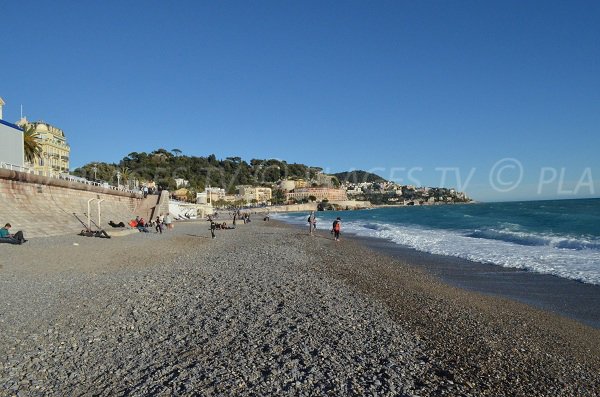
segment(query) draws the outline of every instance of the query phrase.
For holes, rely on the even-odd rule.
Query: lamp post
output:
[[[44,152],[45,157],[46,161],[44,169],[45,171],[45,176],[51,176],[51,165],[50,156],[49,152]]]

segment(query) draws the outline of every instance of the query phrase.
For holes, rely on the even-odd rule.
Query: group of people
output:
[[[241,211],[239,210],[235,212],[234,212],[232,216],[233,221],[233,225],[236,225],[237,218],[242,220],[244,224],[251,222],[250,215],[249,213],[245,212],[246,213],[241,213]]]
[[[129,223],[131,227],[137,228],[140,232],[149,233],[148,227],[154,227],[156,233],[163,233],[163,230],[173,229],[172,218],[168,212],[166,215],[161,214],[155,218],[157,219],[149,223],[139,216]],[[10,233],[11,223],[6,223],[4,227],[0,229],[0,243],[22,244],[27,241],[24,237],[23,232],[19,231],[14,234]],[[235,229],[236,219],[240,214],[245,224],[250,221],[249,213],[241,214],[238,212],[233,214],[233,227],[227,226],[226,222],[220,223],[216,223],[209,215],[208,220],[210,223],[211,238],[215,238],[215,230],[220,229]],[[333,222],[331,232],[334,236],[335,241],[339,241],[341,229],[341,218],[337,217]],[[309,225],[309,234],[313,235],[316,228],[317,221],[314,211],[311,211],[307,221]],[[117,224],[111,220],[109,223],[112,227],[125,227],[123,221]],[[102,231],[107,238],[110,238],[106,232]]]
[[[6,223],[4,227],[0,228],[0,243],[21,244],[27,242],[22,231],[17,231],[15,234],[9,232],[12,227],[11,223]]]
[[[211,237],[214,239],[216,237],[215,230],[230,230],[235,229],[235,226],[228,226],[226,222],[220,223],[215,222],[210,216],[208,219],[210,222],[210,227]]]
[[[155,194],[160,194],[160,189],[159,189],[156,187],[152,187],[142,186],[141,188],[140,186],[140,191],[143,195],[144,199],[145,198],[149,195],[148,194],[154,195]]]
[[[340,237],[341,227],[341,218],[337,217],[333,222],[331,232],[334,236],[335,241],[339,241]],[[309,235],[313,235],[316,228],[317,220],[314,211],[311,212],[307,220],[309,227]]]
[[[136,228],[141,232],[148,233],[150,232],[149,228],[154,228],[156,233],[162,234],[164,230],[168,230],[173,229],[173,220],[170,214],[168,213],[165,215],[161,214],[153,221],[148,222],[142,217],[136,216],[136,218],[130,221],[129,224],[131,227]],[[113,227],[124,227],[125,225],[121,221],[118,225],[112,221],[108,223]]]

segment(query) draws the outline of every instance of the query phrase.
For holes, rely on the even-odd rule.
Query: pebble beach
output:
[[[0,268],[0,395],[138,396],[155,395],[248,396],[442,396],[600,396],[600,330],[517,302],[458,289],[403,260],[367,248],[357,240],[344,238],[339,243],[322,231],[310,237],[306,230],[279,223],[255,220],[234,230],[217,230],[217,237],[211,240],[207,222],[180,223],[164,234],[144,233],[108,239],[67,236],[32,239],[23,246],[2,245]]]

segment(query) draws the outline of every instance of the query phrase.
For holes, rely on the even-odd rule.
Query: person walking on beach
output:
[[[341,228],[341,219],[342,218],[338,217],[334,221],[332,227],[332,231],[334,235],[335,241],[339,241]]]
[[[156,224],[155,229],[158,234],[159,231],[161,235],[162,233],[162,227],[163,227],[162,223],[160,219],[160,216],[157,216],[156,220]]]
[[[166,227],[166,229],[171,230],[173,227],[172,222],[172,218],[170,214],[171,213],[167,213],[164,218],[164,223]]]
[[[216,223],[211,219],[210,220],[210,230],[212,238],[213,240],[216,236],[215,235],[216,226]]]
[[[314,211],[311,211],[307,221],[309,226],[309,235],[313,235],[314,230],[316,230],[316,217],[314,213]]]

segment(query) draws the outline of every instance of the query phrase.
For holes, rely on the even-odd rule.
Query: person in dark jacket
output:
[[[334,233],[335,241],[339,241],[341,229],[341,219],[342,218],[338,217],[337,218],[333,223],[332,228],[332,232]]]

